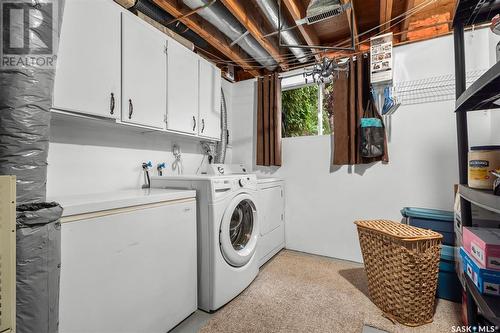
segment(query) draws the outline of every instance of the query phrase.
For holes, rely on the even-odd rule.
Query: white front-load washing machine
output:
[[[259,270],[259,264],[256,252],[259,235],[259,223],[257,201],[257,194],[258,188],[256,176],[251,174],[205,176],[203,175],[167,176],[151,177],[151,187],[165,188],[193,189],[197,191],[198,297],[198,308],[211,313],[227,303],[248,287],[257,275]]]

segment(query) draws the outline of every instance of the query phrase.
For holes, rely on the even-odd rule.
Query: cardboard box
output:
[[[463,248],[480,264],[481,268],[485,268],[493,270],[500,270],[500,229],[493,228],[463,227]]]
[[[500,296],[500,271],[490,270],[479,267],[479,264],[461,247],[460,252],[463,262],[465,273],[468,275],[475,285],[480,293],[495,296]]]

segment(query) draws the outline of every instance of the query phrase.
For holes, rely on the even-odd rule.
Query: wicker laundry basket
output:
[[[408,326],[418,326],[432,322],[434,311],[435,298],[439,268],[440,250],[442,235],[433,231],[385,220],[370,220],[368,221],[356,221],[357,228],[367,276],[369,292],[372,300],[385,314],[389,319],[397,321]]]

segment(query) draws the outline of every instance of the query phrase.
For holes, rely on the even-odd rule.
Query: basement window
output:
[[[333,123],[332,115],[328,111],[328,103],[332,89],[332,84],[309,84],[282,90],[282,137],[289,137],[323,135],[330,135],[332,131],[331,127]]]

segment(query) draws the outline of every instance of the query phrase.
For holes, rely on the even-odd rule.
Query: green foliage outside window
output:
[[[296,89],[284,91],[282,93],[282,111],[283,133],[283,137],[304,136],[313,135],[317,135],[317,103],[318,85],[311,85]]]
[[[333,133],[333,109],[330,107],[333,103],[333,84],[325,84],[323,91],[323,135],[329,135]]]
[[[283,122],[282,137],[288,137],[303,136],[318,135],[318,85],[311,85],[282,92],[282,124]],[[330,86],[326,86],[323,92],[323,106],[322,110],[323,126],[323,135],[331,135],[330,124],[331,115],[327,112],[328,108],[328,100],[332,90]]]

